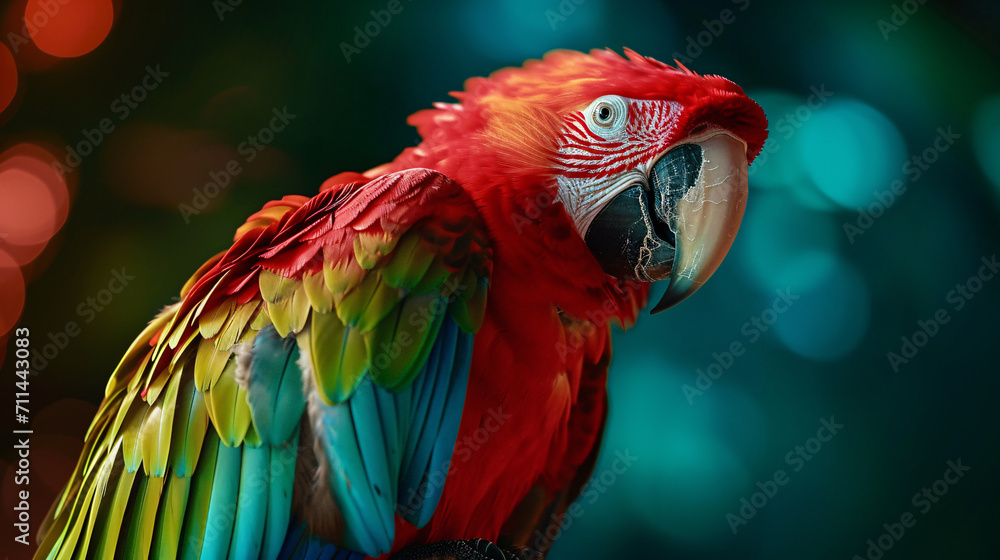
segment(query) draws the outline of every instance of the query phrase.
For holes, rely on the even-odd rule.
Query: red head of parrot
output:
[[[668,290],[654,312],[673,305],[697,290],[717,268],[733,243],[747,199],[748,166],[760,151],[768,133],[764,111],[734,83],[719,76],[701,76],[681,66],[676,68],[626,49],[624,57],[608,49],[590,52],[555,51],[520,68],[502,69],[489,77],[468,79],[463,92],[453,92],[459,103],[439,103],[410,117],[425,141],[377,172],[393,167],[431,167],[453,178],[470,192],[494,235],[498,262],[527,263],[523,271],[554,290],[569,294],[612,293],[620,282],[648,282],[670,279]],[[574,307],[568,299],[559,305]]]

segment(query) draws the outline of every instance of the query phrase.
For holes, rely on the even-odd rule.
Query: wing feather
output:
[[[492,256],[475,207],[459,186],[434,171],[417,169],[325,188],[315,198],[289,197],[270,203],[239,229],[233,247],[209,260],[183,288],[181,301],[158,315],[131,345],[111,377],[76,470],[45,521],[38,558],[104,557],[255,558],[364,558],[391,550],[398,516],[421,527],[434,512],[460,423],[474,334],[482,320]],[[320,513],[340,517],[339,534],[309,534],[310,511],[295,511],[296,468],[301,449],[316,449],[324,480],[310,491],[327,491],[336,510]],[[300,447],[300,433],[316,438]],[[410,497],[429,489],[417,504]],[[309,431],[300,427],[308,415]]]

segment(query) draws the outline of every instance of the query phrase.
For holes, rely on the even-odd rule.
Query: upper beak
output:
[[[607,273],[620,277],[631,277],[646,282],[671,278],[667,290],[651,313],[658,313],[676,304],[699,289],[717,269],[733,243],[744,213],[748,189],[746,146],[741,140],[723,131],[713,131],[709,136],[675,146],[659,158],[651,168],[648,185],[635,184],[629,187],[606,204],[594,219],[586,233],[585,240]]]

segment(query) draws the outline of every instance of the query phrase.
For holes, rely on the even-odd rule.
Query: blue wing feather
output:
[[[274,327],[269,325],[259,332],[253,344],[253,355],[247,391],[247,398],[254,424],[263,443],[271,445],[281,445],[287,441],[299,423],[306,404],[302,389],[301,371],[298,366],[299,350],[293,339],[282,339]]]
[[[293,519],[290,525],[280,553],[276,558],[281,560],[368,560],[365,554],[342,549],[318,536],[307,534],[305,524]]]
[[[219,442],[215,476],[213,482],[210,502],[200,557],[206,560],[224,558],[227,554],[233,530],[239,488],[242,453],[240,448],[227,446]]]
[[[229,551],[229,558],[233,560],[259,557],[262,544],[267,513],[267,500],[270,483],[267,474],[271,456],[271,447],[265,444],[257,448],[243,445],[243,456],[241,468],[239,494],[233,533]]]
[[[322,439],[330,465],[329,483],[345,521],[345,544],[349,547],[378,557],[380,550],[387,550],[393,540],[381,530],[382,526],[373,498],[355,430],[349,401],[332,406],[320,404],[323,432],[316,435]],[[364,382],[350,399],[356,398],[358,392],[365,390],[370,385]],[[382,535],[376,535],[375,531],[382,531]]]
[[[420,528],[429,522],[444,488],[445,475],[450,467],[460,425],[471,364],[473,335],[458,331],[458,348],[452,366],[452,372],[465,372],[452,377],[442,419],[437,437],[427,444],[434,445],[430,464],[422,479],[422,483],[427,489],[420,515],[415,525]],[[437,480],[433,479],[435,474],[439,475]]]
[[[401,510],[404,518],[418,527],[422,527],[421,519],[427,517],[425,510],[433,511],[436,506],[436,498],[431,498],[437,486],[442,486],[446,469],[438,473],[442,481],[427,481],[428,475],[432,472],[431,458],[442,427],[449,386],[452,378],[458,326],[449,318],[442,327],[437,344],[435,360],[428,360],[427,383],[430,387],[415,414],[424,419],[422,430],[411,434],[412,451],[409,456],[409,468],[405,471],[401,485],[404,493],[412,497]],[[447,445],[454,447],[454,437]]]
[[[359,385],[347,402],[331,405],[320,404],[323,432],[319,434],[330,466],[329,483],[345,522],[344,545],[375,557],[389,551],[394,538],[396,513],[420,528],[427,523],[435,510],[440,497],[460,424],[471,359],[472,335],[464,333],[453,319],[443,311],[436,319],[441,327],[421,371],[409,386],[399,391],[387,389],[367,380]]]
[[[281,446],[272,447],[271,451],[269,468],[265,474],[269,482],[267,502],[267,517],[265,523],[263,542],[261,548],[261,559],[277,557],[282,548],[289,525],[300,432],[297,428],[288,441]]]
[[[355,394],[348,402],[367,480],[370,499],[375,506],[374,519],[368,519],[369,523],[381,525],[373,531],[374,535],[386,535],[381,552],[388,552],[394,536],[394,516],[395,496],[390,493],[394,485],[390,482],[390,464],[386,453],[387,435],[383,428],[383,423],[377,403],[375,392],[380,390],[374,383],[366,382],[363,387],[359,387]]]

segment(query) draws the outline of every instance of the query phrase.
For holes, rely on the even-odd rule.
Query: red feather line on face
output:
[[[564,134],[559,157],[559,173],[568,178],[592,178],[617,175],[648,161],[667,148],[671,139],[681,110],[677,103],[657,101],[629,102],[629,118],[625,133],[621,140],[607,140],[593,133],[586,124],[584,115],[580,112],[573,112],[564,119]]]

